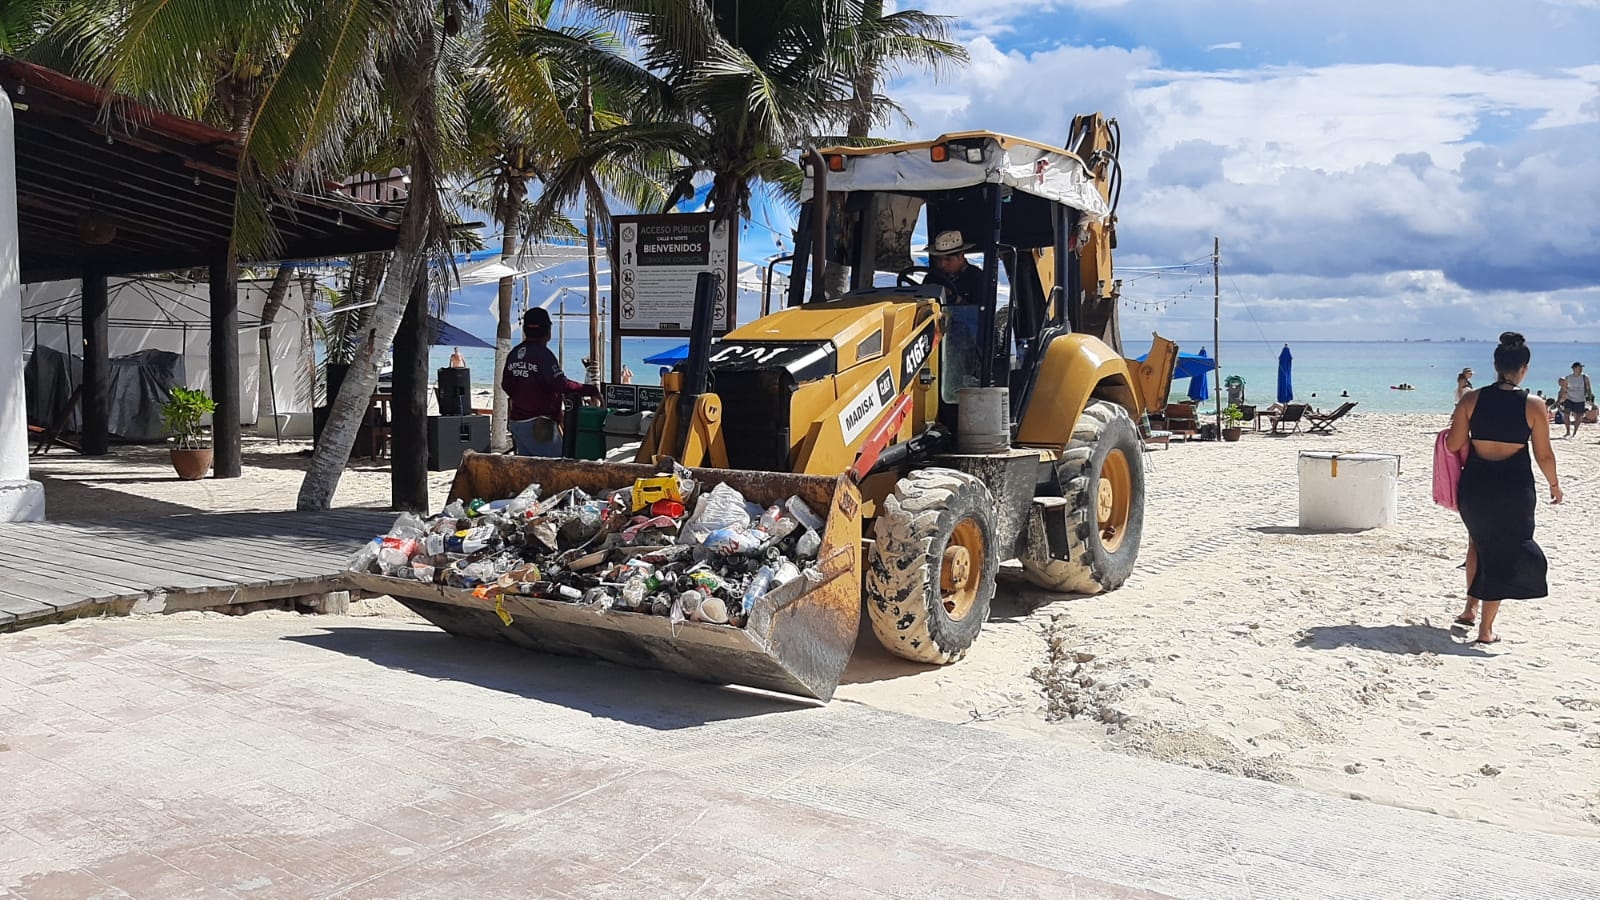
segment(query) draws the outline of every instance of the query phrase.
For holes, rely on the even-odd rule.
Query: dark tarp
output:
[[[132,442],[159,442],[167,436],[160,411],[174,388],[184,384],[185,374],[183,355],[169,351],[148,349],[111,359],[108,374],[108,432],[119,439]],[[82,382],[82,360],[45,347],[35,347],[24,370],[28,423],[42,427],[49,427],[69,400],[74,388]],[[75,433],[81,429],[81,410],[75,407],[65,429]]]

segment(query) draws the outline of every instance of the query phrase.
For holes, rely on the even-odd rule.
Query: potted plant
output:
[[[215,410],[215,402],[203,391],[174,387],[169,399],[162,407],[163,421],[175,445],[170,452],[172,464],[179,478],[183,480],[196,480],[202,478],[211,467],[213,454],[208,433],[201,425],[202,418]]]
[[[1224,440],[1230,442],[1235,442],[1240,439],[1242,430],[1240,423],[1244,417],[1243,413],[1237,404],[1231,404],[1222,410],[1222,417],[1224,421],[1222,432]]]

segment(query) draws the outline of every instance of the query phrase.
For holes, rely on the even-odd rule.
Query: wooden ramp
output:
[[[172,611],[313,596],[350,587],[341,574],[346,562],[365,540],[387,531],[397,514],[387,510],[343,509],[317,513],[299,512],[203,514],[148,519],[0,524],[0,631],[87,615]]]

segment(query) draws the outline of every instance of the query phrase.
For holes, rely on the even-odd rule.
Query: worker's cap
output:
[[[964,242],[962,233],[958,230],[948,230],[939,233],[934,239],[924,250],[928,255],[933,257],[954,255],[964,253],[974,248],[975,244],[971,242]]]
[[[535,307],[526,311],[523,317],[523,328],[547,328],[551,326],[552,321],[548,311],[541,307]]]
[[[1580,362],[1574,362],[1571,367],[1575,369],[1583,368],[1583,364]]]

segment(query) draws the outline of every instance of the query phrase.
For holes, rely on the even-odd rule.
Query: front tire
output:
[[[959,660],[976,640],[988,615],[995,588],[998,557],[995,544],[994,499],[985,485],[972,476],[949,469],[929,468],[915,471],[899,481],[878,512],[867,562],[867,608],[875,635],[888,652],[919,663],[946,664]]]
[[[1121,587],[1133,571],[1142,537],[1145,486],[1142,447],[1137,428],[1123,406],[1104,401],[1094,401],[1081,414],[1071,440],[1056,467],[1056,481],[1067,504],[1068,555],[1065,559],[1052,558],[1046,547],[1026,547],[1021,560],[1027,580],[1048,591],[1093,595]]]

